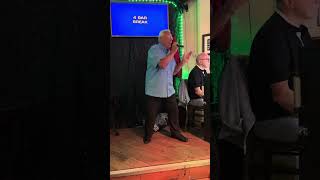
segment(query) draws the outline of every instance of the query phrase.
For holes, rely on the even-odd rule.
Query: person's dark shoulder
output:
[[[191,70],[190,74],[189,72],[189,76],[188,80],[189,84],[193,84],[191,85],[197,84],[199,83],[201,79],[201,74],[199,73],[202,73],[200,69],[196,66]]]
[[[255,79],[256,82],[260,80],[254,75],[259,74],[264,74],[263,76],[264,80],[268,83],[273,83],[282,81],[288,79],[290,72],[289,66],[291,58],[290,55],[290,50],[288,42],[288,33],[290,29],[290,25],[278,14],[276,13],[269,18],[269,19],[261,28],[257,34],[252,46],[250,56],[250,60],[249,71],[252,75],[251,79]]]
[[[262,70],[263,72],[265,67],[269,64],[271,58],[280,51],[283,51],[285,45],[283,45],[286,37],[285,32],[286,26],[283,19],[278,13],[274,13],[261,27],[256,34],[253,40],[250,53],[248,70],[249,74],[260,72]],[[256,78],[255,76],[250,78]]]
[[[200,70],[197,66],[197,64],[191,71],[189,75],[190,76],[191,75],[193,77],[198,75],[199,74],[199,70]]]
[[[286,37],[287,29],[287,24],[278,13],[274,13],[262,26],[257,33],[253,41],[253,47],[264,47],[268,45],[275,45],[275,46],[281,41],[285,41]]]

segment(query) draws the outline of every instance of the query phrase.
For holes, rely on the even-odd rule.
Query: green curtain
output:
[[[179,26],[182,24],[179,24],[179,14],[180,16],[183,12],[183,10],[181,11],[176,11],[174,15],[175,22],[176,22],[174,27],[176,38],[179,44],[180,43],[181,45],[181,42],[179,42],[179,38],[180,40],[181,36],[183,36],[180,32],[182,28],[182,27]],[[174,77],[174,84],[175,94],[177,97],[179,93],[180,81],[181,83],[181,78],[177,77]],[[182,52],[181,48],[179,48],[180,56],[181,59],[182,57]]]
[[[175,95],[178,96],[179,92],[179,87],[181,82],[181,78],[177,77],[174,77],[174,83]]]
[[[211,101],[210,110],[212,114],[212,120],[211,125],[213,129],[213,135],[214,141],[216,141],[221,127],[221,122],[219,110],[219,92],[220,80],[224,67],[225,64],[230,57],[230,50],[229,50],[225,52],[211,52],[210,57],[211,61],[210,66],[211,75],[210,78],[210,85],[211,87],[210,96]]]
[[[211,76],[210,80],[211,88],[211,100],[212,100],[211,104],[216,105],[219,103],[219,87],[221,75],[222,74],[225,63],[230,57],[230,50],[229,50],[225,52],[214,52],[210,54],[211,58],[210,56],[211,61],[210,66]]]

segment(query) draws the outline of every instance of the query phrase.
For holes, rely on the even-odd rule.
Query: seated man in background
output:
[[[251,50],[249,68],[249,91],[252,109],[256,117],[256,123],[253,129],[254,134],[260,138],[285,142],[294,142],[298,140],[299,132],[299,120],[294,116],[295,112],[294,84],[293,77],[294,74],[293,63],[300,59],[302,48],[310,46],[312,42],[308,29],[302,24],[307,20],[313,18],[316,14],[318,6],[318,1],[312,0],[277,0],[277,10],[271,17],[262,27],[257,34],[253,42]]]
[[[207,103],[204,100],[205,92],[205,88],[204,88],[206,80],[207,80],[207,73],[205,69],[207,69],[209,65],[209,55],[206,53],[202,53],[197,56],[196,61],[196,65],[192,70],[189,75],[188,82],[188,92],[190,99],[190,100],[189,104],[195,106],[203,106]]]

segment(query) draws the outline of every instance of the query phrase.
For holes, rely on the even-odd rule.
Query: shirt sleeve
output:
[[[157,68],[158,65],[161,59],[165,57],[167,55],[163,52],[162,52],[160,48],[155,47],[151,47],[148,52],[148,64],[155,68]]]
[[[267,59],[269,66],[265,68],[270,68],[269,70],[267,69],[267,72],[269,72],[269,81],[270,85],[274,83],[275,83],[288,80],[290,76],[290,59],[291,59],[290,55],[291,53],[289,47],[288,42],[285,35],[281,36],[282,35],[276,35],[278,36],[272,38],[268,38],[268,39],[272,39],[267,41],[267,47],[265,51],[267,55]]]
[[[201,87],[202,85],[202,81],[201,74],[197,72],[192,72],[194,73],[190,74],[191,76],[191,80],[192,78],[191,82],[191,86],[194,88]]]

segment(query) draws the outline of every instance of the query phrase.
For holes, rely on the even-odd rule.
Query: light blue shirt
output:
[[[170,52],[164,46],[160,44],[156,44],[151,47],[148,52],[147,67],[146,73],[145,88],[145,94],[150,96],[162,98],[166,98],[171,96],[176,93],[175,92],[173,84],[173,74],[176,64],[175,60],[173,59],[171,60],[166,68],[162,69],[160,69],[158,65],[160,61],[160,59],[164,58]]]

